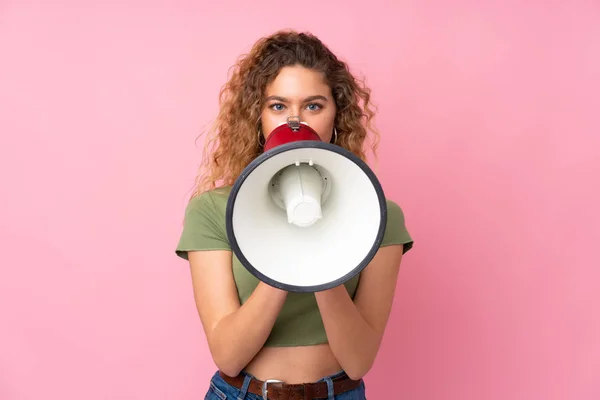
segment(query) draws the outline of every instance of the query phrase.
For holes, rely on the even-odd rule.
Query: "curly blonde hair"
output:
[[[315,36],[309,33],[299,33],[293,30],[284,30],[258,40],[248,54],[242,55],[232,67],[230,80],[221,88],[219,99],[220,110],[205,142],[203,157],[195,183],[192,197],[210,189],[232,185],[245,167],[254,159],[262,153],[262,142],[259,138],[260,118],[266,88],[276,77],[282,67],[299,65],[322,73],[331,90],[337,109],[334,123],[337,131],[336,144],[355,154],[365,162],[367,157],[365,145],[371,131],[370,151],[375,155],[379,141],[379,133],[373,128],[372,123],[376,108],[371,101],[371,91],[366,85],[351,74],[346,63],[340,60]]]

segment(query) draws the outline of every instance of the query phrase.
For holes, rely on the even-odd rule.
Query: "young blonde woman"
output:
[[[261,39],[236,64],[231,77],[221,92],[220,109],[207,149],[195,191],[185,211],[185,223],[176,251],[177,255],[189,261],[196,304],[213,359],[218,369],[212,378],[205,399],[315,399],[342,400],[365,399],[364,375],[369,371],[376,357],[390,312],[402,255],[411,248],[413,242],[406,228],[402,209],[388,198],[387,226],[382,244],[372,261],[359,275],[342,285],[314,293],[286,292],[258,280],[246,270],[232,252],[226,233],[225,212],[229,191],[242,170],[263,151],[264,141],[271,131],[290,116],[297,116],[317,132],[322,141],[335,143],[364,160],[373,113],[368,90],[352,76],[345,63],[341,61],[314,35],[292,31],[282,31]]]

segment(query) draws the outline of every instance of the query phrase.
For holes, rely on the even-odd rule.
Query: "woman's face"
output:
[[[264,105],[261,115],[262,132],[265,139],[279,124],[287,122],[287,116],[300,116],[300,121],[305,123],[317,132],[323,142],[330,142],[333,134],[336,106],[330,88],[325,82],[321,73],[299,66],[283,67],[274,81],[267,86]]]

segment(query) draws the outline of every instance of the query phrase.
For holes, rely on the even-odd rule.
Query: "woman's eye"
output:
[[[306,106],[308,110],[313,111],[317,111],[321,109],[322,107],[320,104],[316,103],[311,103]],[[285,106],[285,105],[278,103],[269,106],[272,110],[276,111],[280,111],[284,110]]]

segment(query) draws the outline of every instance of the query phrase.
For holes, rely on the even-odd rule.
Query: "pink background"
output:
[[[313,31],[361,75],[366,75],[380,109],[378,126],[383,133],[379,172],[388,196],[401,204],[416,245],[403,261],[393,313],[378,360],[366,379],[369,399],[470,400],[590,400],[600,398],[600,258],[595,249],[599,242],[600,108],[600,4],[592,1],[516,2],[434,1],[366,2],[227,2],[157,1],[144,2],[4,1],[0,4],[0,168],[2,187],[0,217],[0,400],[202,399],[214,369],[195,309],[187,265],[173,255],[186,202],[203,144],[193,140],[216,113],[218,89],[226,81],[228,66],[258,38],[284,26]]]

